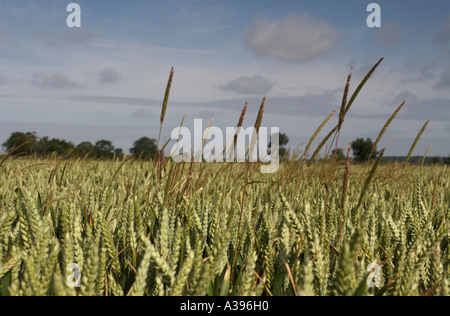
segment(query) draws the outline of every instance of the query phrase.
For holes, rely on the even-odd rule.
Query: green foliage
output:
[[[6,150],[10,150],[23,144],[29,141],[29,143],[24,146],[19,150],[12,155],[30,155],[34,153],[36,149],[38,142],[38,138],[36,132],[29,132],[25,133],[21,132],[13,132],[10,136],[7,141],[5,141],[2,145]]]
[[[109,159],[113,157],[114,155],[115,147],[114,147],[112,142],[107,140],[100,140],[95,143],[94,148],[94,153],[96,158],[105,159]]]
[[[289,136],[288,138],[287,134],[281,133],[279,135],[279,146],[282,147],[286,146],[289,142]]]
[[[368,137],[365,141],[363,138],[359,138],[357,139],[351,143],[351,147],[356,161],[361,162],[365,162],[369,161],[369,159],[373,158],[377,158],[379,153],[375,150],[371,158],[371,153],[374,147],[374,145],[373,141],[369,138]]]
[[[289,142],[289,137],[286,135],[288,134],[280,133],[279,138],[279,147],[280,159],[283,161],[289,158],[289,153],[287,148],[286,147]]]
[[[436,157],[431,157],[430,162],[430,164],[434,165],[438,165],[442,164],[443,159],[441,157],[435,156]]]
[[[333,157],[336,153],[336,161],[343,161],[347,158],[346,157],[344,153],[344,149],[340,148],[336,148],[338,149],[333,149],[331,156]]]
[[[279,152],[280,160],[283,161],[287,160],[289,157],[289,152],[287,148],[286,147],[289,142],[289,137],[284,133],[280,133],[278,134],[279,140]],[[272,143],[270,142],[268,148],[269,146],[269,150],[272,146]],[[275,136],[276,136],[276,134],[272,135]]]
[[[71,142],[62,139],[50,138],[46,136],[39,138],[35,132],[29,132],[25,133],[21,132],[13,132],[10,136],[7,141],[1,145],[7,150],[8,156],[27,156],[36,155],[39,157],[46,158],[52,155],[54,155],[65,158],[75,157],[80,158],[89,157],[95,159],[103,159],[122,158],[124,154],[123,150],[119,148],[115,148],[112,142],[108,140],[99,140],[94,145],[90,142],[82,142],[76,146]]]
[[[450,155],[444,159],[444,163],[450,165]]]
[[[74,144],[65,140],[57,139],[53,138],[52,140],[47,137],[43,137],[38,141],[36,152],[39,156],[46,157],[54,153],[60,156],[64,156],[68,154],[71,154],[75,147]]]
[[[138,158],[144,159],[146,160],[155,158],[158,149],[157,147],[156,140],[148,138],[149,137],[143,137],[135,141],[132,148],[130,149],[130,153],[134,156]]]
[[[75,156],[79,157],[83,157],[88,156],[95,157],[94,149],[94,145],[90,142],[82,142],[75,147],[74,152]]]
[[[120,148],[116,148],[113,153],[113,157],[118,158],[122,158],[124,157],[124,153],[122,149]]]

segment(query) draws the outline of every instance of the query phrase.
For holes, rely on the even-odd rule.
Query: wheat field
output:
[[[279,172],[272,175],[259,175],[256,166],[244,164],[176,164],[169,161],[160,167],[156,163],[132,161],[98,162],[85,160],[56,162],[52,164],[24,159],[7,162],[0,170],[0,274],[2,295],[176,295],[238,295],[449,295],[450,235],[446,219],[450,214],[449,186],[450,182],[449,171],[441,168],[389,165],[379,166],[360,204],[361,193],[370,169],[365,166],[353,166],[346,174],[344,166],[337,166],[334,178],[328,191],[329,164],[283,163]],[[378,263],[381,271],[381,284],[377,287],[368,287],[368,265]],[[81,272],[81,285],[78,289],[68,286],[72,263],[77,263]],[[348,189],[343,200],[343,182],[347,177]]]
[[[381,164],[384,149],[374,163],[356,164],[347,157],[344,163],[336,161],[336,154],[330,159],[318,159],[323,147],[331,140],[337,142],[346,115],[360,91],[382,60],[380,60],[364,79],[348,100],[351,75],[349,75],[337,124],[310,155],[308,150],[336,110],[317,129],[300,158],[282,162],[275,174],[260,174],[260,163],[175,163],[161,155],[155,160],[116,159],[109,161],[55,158],[43,160],[32,158],[10,158],[12,151],[0,161],[0,296],[206,296],[429,296],[450,294],[450,233],[448,220],[450,216],[450,172],[444,167],[391,163]],[[172,68],[162,109],[161,127],[164,121],[174,72]],[[403,103],[381,130],[376,146]],[[260,127],[264,109],[264,100],[254,126]],[[408,160],[428,123],[427,122],[413,143]],[[237,126],[242,124],[245,108]]]

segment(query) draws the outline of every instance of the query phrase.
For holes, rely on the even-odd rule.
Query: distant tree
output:
[[[346,160],[346,156],[344,154],[344,149],[340,148],[339,148],[332,150],[332,156],[333,158],[336,152],[336,161],[341,161]]]
[[[361,162],[367,162],[369,159],[374,146],[374,145],[373,141],[369,138],[368,137],[365,141],[363,138],[359,138],[357,139],[351,143],[351,147],[353,151],[356,161]],[[379,153],[376,149],[372,155],[372,159],[378,157]]]
[[[77,145],[74,150],[74,154],[78,157],[82,157],[86,156],[86,155],[95,157],[95,153],[94,146],[91,142],[85,141],[87,142],[83,142]]]
[[[115,158],[122,158],[124,157],[124,153],[122,149],[120,148],[118,148],[114,150],[114,154]]]
[[[47,150],[49,139],[49,137],[45,136],[41,138],[40,139],[38,142],[36,147],[37,147],[36,151],[39,156],[46,156],[47,154]]]
[[[448,157],[444,159],[444,163],[450,165],[450,154]]]
[[[15,151],[14,155],[25,154],[27,155],[35,153],[36,149],[36,146],[38,142],[38,137],[35,132],[29,132],[25,133],[21,132],[15,132],[10,135],[7,141],[6,141],[1,145],[7,150],[11,149],[19,146],[23,144],[28,141],[29,143],[16,152]]]
[[[279,134],[279,152],[280,160],[284,160],[288,159],[288,151],[286,147],[289,142],[289,137],[286,135],[288,134],[280,133]],[[271,150],[272,144],[270,141],[269,146],[269,151]]]
[[[50,139],[46,136],[42,138],[38,141],[37,148],[37,152],[40,156],[44,156],[44,157],[53,153],[55,153],[58,155],[65,155],[71,152],[75,147],[73,143],[65,140],[57,139],[56,138]]]
[[[431,157],[430,160],[430,164],[433,165],[438,165],[442,164],[442,157],[434,156],[436,157]]]
[[[288,138],[287,134],[281,133],[279,135],[279,146],[282,147],[286,147],[289,142],[289,136]]]
[[[109,159],[113,157],[114,151],[115,149],[112,142],[108,140],[100,140],[95,143],[94,149],[95,157],[98,158],[105,158]]]
[[[152,159],[154,158],[156,154],[158,149],[157,147],[156,140],[148,138],[149,137],[143,137],[138,140],[135,141],[132,148],[130,149],[130,153],[137,158],[148,159]]]

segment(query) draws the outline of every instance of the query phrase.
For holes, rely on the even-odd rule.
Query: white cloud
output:
[[[272,90],[273,86],[271,82],[259,75],[250,77],[248,76],[242,76],[229,82],[228,84],[223,87],[225,89],[235,91],[239,93],[246,94],[265,94]]]
[[[71,88],[76,88],[81,87],[79,83],[70,79],[63,71],[55,71],[53,72],[41,71],[39,72],[35,72],[32,77],[32,84],[37,87],[44,88],[62,89]]]
[[[312,17],[306,14],[290,14],[278,21],[273,23],[261,18],[257,19],[252,26],[247,32],[245,40],[245,46],[249,49],[258,54],[286,61],[301,62],[311,60],[328,52],[334,47],[336,42],[339,37],[339,32],[336,28],[326,21],[322,19]]]
[[[119,81],[119,75],[114,69],[110,68],[106,68],[102,70],[99,75],[99,79],[100,83],[107,84],[115,83]]]
[[[418,120],[429,119],[435,122],[446,122],[450,121],[450,112],[448,110],[450,99],[446,98],[438,97],[428,97],[420,96],[412,92],[408,91],[403,91],[393,99],[392,104],[400,104],[404,99],[406,102],[404,113],[402,116],[403,118],[411,120]]]

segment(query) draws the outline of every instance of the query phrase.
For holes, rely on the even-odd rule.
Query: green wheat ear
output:
[[[372,68],[361,82],[346,105],[345,111],[341,111],[340,115],[339,122],[321,142],[312,156],[310,162],[313,162],[320,152],[322,148],[341,126],[344,119],[354,102],[356,98],[359,94],[364,86],[384,59],[385,58],[381,58],[373,68]],[[348,91],[347,88],[346,86],[346,91]]]
[[[405,160],[404,165],[406,165],[409,161],[416,146],[425,130],[428,125],[430,121],[427,121],[424,125],[420,131],[411,147],[409,152]]]
[[[370,184],[374,177],[377,169],[379,166],[385,151],[385,148],[383,148],[376,162],[370,172],[364,184],[363,189],[361,192],[360,197],[358,201],[357,208],[358,209],[360,208],[363,202],[363,200],[366,194]]]
[[[164,99],[162,107],[161,115],[160,120],[160,124],[162,125],[164,121],[166,113],[169,97],[173,79],[174,73],[174,68],[172,67],[167,85]]]
[[[169,77],[167,85],[163,103],[162,106],[160,120],[160,127],[158,139],[157,144],[157,146],[159,146],[160,138],[161,138],[162,128],[166,113],[169,99],[171,87],[172,85],[174,73],[174,68],[172,67]]]
[[[321,124],[317,129],[311,138],[305,149],[304,153],[301,158],[302,159],[306,158],[310,148],[312,144],[318,135],[324,127],[336,112],[336,110],[334,110]]]
[[[387,129],[391,123],[395,118],[399,112],[403,107],[405,105],[406,101],[404,101],[396,110],[391,116],[386,123],[378,136],[375,142],[371,153],[369,158],[369,162],[372,157],[376,149],[379,142]]]

